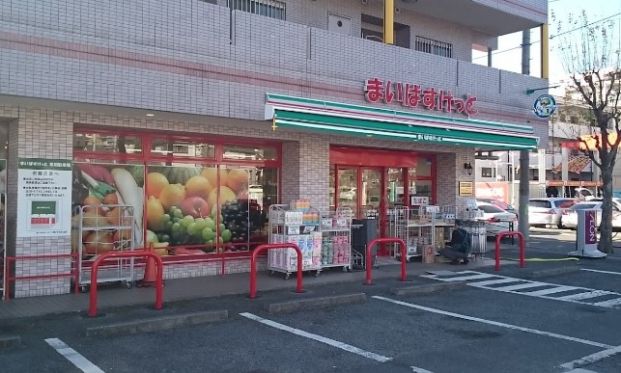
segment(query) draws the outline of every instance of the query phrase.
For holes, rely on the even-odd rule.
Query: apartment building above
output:
[[[477,119],[531,125],[545,147],[548,121],[537,120],[531,113],[532,97],[525,93],[527,89],[547,86],[545,80],[470,63],[473,44],[505,32],[499,17],[498,28],[492,36],[450,20],[436,18],[412,10],[430,2],[396,2],[396,41],[409,40],[404,48],[374,41],[371,31],[381,32],[382,1],[330,0],[211,0],[142,1],[138,2],[58,0],[5,0],[1,3],[0,22],[2,61],[0,68],[0,94],[244,119],[263,120],[266,92],[365,105],[364,82],[373,78],[395,83],[410,83],[447,91],[455,97],[477,97]],[[441,1],[449,9],[468,3],[467,9],[474,18],[476,10],[501,13],[515,18],[515,27],[531,27],[539,22],[481,2]],[[460,118],[464,116],[450,111],[441,115]],[[394,109],[400,107],[383,102],[378,104]],[[411,107],[416,111],[427,111],[419,107]]]
[[[541,0],[394,0],[395,13],[394,20],[395,45],[451,58],[470,61],[472,48],[483,50],[496,49],[496,37],[510,33],[534,28],[546,22],[547,16],[547,1]],[[384,0],[346,0],[340,1],[318,0],[212,0],[209,2],[234,9],[263,15],[334,32],[382,42],[383,37],[383,22]]]

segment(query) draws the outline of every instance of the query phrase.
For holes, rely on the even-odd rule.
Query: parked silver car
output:
[[[535,198],[529,200],[528,214],[529,218],[529,225],[534,226],[550,226],[562,228],[563,224],[562,218],[564,214],[566,214],[567,209],[574,205],[576,201],[574,199],[564,198]]]

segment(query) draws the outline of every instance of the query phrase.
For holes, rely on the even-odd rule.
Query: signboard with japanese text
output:
[[[427,197],[421,196],[417,196],[411,195],[410,198],[410,205],[413,206],[427,206],[429,203],[429,198]]]
[[[61,160],[30,158],[19,158],[18,163],[18,200],[17,237],[36,237],[69,236],[71,232],[71,202],[72,162],[68,160]]]
[[[364,91],[366,101],[373,103],[383,103],[387,104],[398,103],[405,107],[416,107],[420,106],[428,110],[440,111],[449,113],[454,112],[470,116],[476,115],[477,111],[474,106],[477,100],[475,96],[466,96],[462,97],[454,96],[449,90],[437,90],[432,87],[423,87],[417,84],[394,82],[390,80],[383,80],[376,77],[365,80]]]
[[[459,196],[464,197],[473,197],[474,195],[474,183],[470,181],[460,181],[459,184]]]

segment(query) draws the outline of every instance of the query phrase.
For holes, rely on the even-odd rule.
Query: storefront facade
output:
[[[387,210],[396,205],[409,205],[413,198],[428,198],[433,204],[464,207],[468,196],[460,196],[457,183],[475,181],[466,164],[474,164],[474,149],[535,149],[546,134],[546,124],[529,116],[530,98],[524,93],[527,87],[546,86],[544,81],[192,0],[192,10],[169,5],[178,17],[163,17],[157,2],[145,1],[141,10],[129,9],[119,20],[111,9],[85,13],[98,25],[88,32],[85,21],[68,15],[65,21],[24,6],[0,23],[3,39],[0,49],[7,58],[0,71],[6,77],[0,87],[0,120],[6,145],[6,283],[15,297],[68,293],[79,247],[91,255],[119,248],[119,241],[137,248],[151,245],[164,256],[166,279],[248,272],[248,256],[255,246],[266,241],[267,207],[303,198],[323,212],[342,206],[352,207],[357,217],[377,216],[385,221]],[[126,26],[142,18],[146,10],[176,31],[175,36],[155,35],[153,43],[135,34],[127,36]],[[133,207],[131,228],[114,207],[121,204]],[[393,63],[399,59],[423,64],[429,75]],[[76,33],[61,26],[71,22],[85,22],[77,40]],[[50,8],[60,12],[65,2],[49,0]],[[345,49],[375,58],[361,60]],[[435,91],[431,101],[424,101],[424,92]],[[108,229],[101,234],[88,224]],[[22,229],[19,222],[30,222],[30,229]],[[197,25],[192,34],[183,25]],[[360,4],[348,4],[355,13]]]

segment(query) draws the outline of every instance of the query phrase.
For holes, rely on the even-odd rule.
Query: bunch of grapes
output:
[[[216,223],[212,217],[196,218],[190,215],[183,216],[181,209],[175,206],[171,206],[169,213],[162,216],[163,226],[167,227],[165,232],[158,233],[159,242],[170,242],[175,245],[212,244],[217,242],[224,243],[230,242],[232,236],[231,231],[227,229],[223,224],[219,224],[220,237],[217,237]]]
[[[244,243],[248,241],[248,208],[247,203],[241,203],[238,201],[233,202],[228,202],[222,206],[222,215],[224,224],[232,234],[231,243]]]

